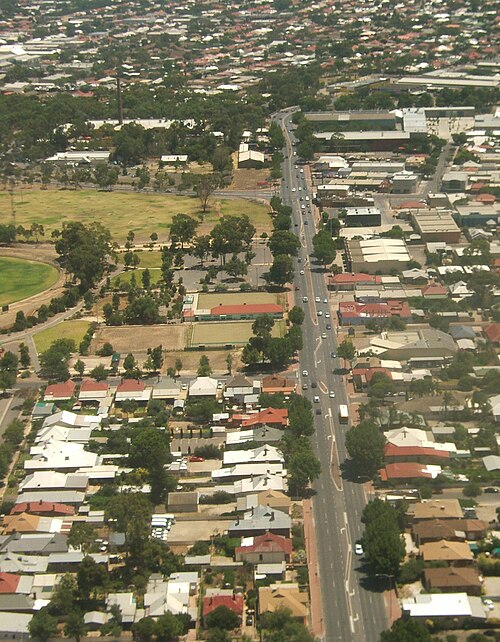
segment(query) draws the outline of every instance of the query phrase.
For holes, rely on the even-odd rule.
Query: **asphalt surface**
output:
[[[304,347],[300,355],[299,382],[308,384],[308,390],[302,391],[312,400],[317,395],[320,402],[313,402],[316,432],[314,438],[314,446],[321,463],[322,473],[314,485],[313,505],[319,567],[319,577],[323,603],[324,642],[377,642],[381,631],[389,627],[382,593],[368,590],[363,585],[367,580],[361,569],[362,561],[354,552],[354,545],[362,534],[361,513],[367,501],[362,483],[344,480],[338,473],[346,457],[345,434],[348,426],[338,422],[339,405],[348,403],[343,377],[333,374],[332,370],[343,366],[340,359],[330,357],[337,349],[336,326],[324,315],[336,313],[330,307],[323,269],[312,259],[312,238],[316,232],[312,202],[313,194],[309,191],[306,179],[307,168],[297,164],[292,143],[295,139],[289,128],[291,112],[276,114],[276,120],[284,126],[286,149],[281,195],[284,203],[293,206],[294,229],[301,240],[300,261],[296,265],[295,289],[296,303],[304,308],[306,313],[303,329]],[[303,296],[308,296],[308,303],[303,302]],[[318,318],[317,311],[322,310],[322,316]],[[327,323],[334,329],[326,330]],[[313,381],[318,387],[311,388]],[[336,396],[330,397],[331,390]]]

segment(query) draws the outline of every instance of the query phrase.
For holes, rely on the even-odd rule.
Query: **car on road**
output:
[[[253,624],[253,619],[252,615],[247,615],[246,618],[246,625],[248,626],[252,626]]]
[[[291,191],[294,192],[296,192],[296,188],[294,186]]]
[[[355,554],[358,555],[362,556],[364,552],[361,543],[360,544],[359,542],[355,544]]]
[[[324,314],[323,313],[320,309],[317,313],[317,316],[320,317]]]
[[[322,339],[326,339],[327,337],[327,336],[326,332],[323,332],[321,336]]]
[[[315,301],[316,303],[320,303],[320,297],[315,297]]]
[[[333,350],[330,354],[331,359],[332,358],[336,358],[337,357],[337,353],[334,351]]]
[[[303,383],[302,385],[302,389],[305,390],[309,389],[308,388],[308,384],[307,383]]]
[[[326,324],[326,328],[327,330],[331,330],[331,326],[332,328],[331,324]]]
[[[306,296],[304,296],[302,300],[303,300],[303,303],[308,303],[308,297]]]
[[[328,298],[324,298],[323,301],[324,304],[328,304]]]
[[[305,273],[305,271],[304,270],[300,270],[300,275],[304,275]]]
[[[304,225],[308,225],[308,221],[306,219],[304,222]]]
[[[330,312],[325,312],[325,318],[330,318]]]
[[[498,493],[499,491],[500,490],[496,487],[488,487],[484,489],[484,493],[490,493],[488,494]]]
[[[312,382],[311,385],[312,388],[317,388],[317,384],[316,382]]]
[[[333,390],[329,392],[329,397],[331,398],[335,398],[335,393]]]
[[[314,399],[313,399],[315,403],[319,403],[320,401],[320,397],[316,395],[315,397],[314,395]]]
[[[316,416],[317,415],[321,415],[322,413],[321,408],[317,408],[315,411]]]
[[[308,371],[304,369],[302,372],[302,376],[308,376]]]

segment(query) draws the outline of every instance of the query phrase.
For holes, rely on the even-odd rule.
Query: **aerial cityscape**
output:
[[[218,1],[0,0],[0,640],[102,642],[500,642],[500,13],[493,0],[362,0],[302,2],[295,0]]]

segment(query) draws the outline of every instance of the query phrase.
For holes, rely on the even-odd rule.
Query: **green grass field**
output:
[[[78,350],[79,344],[82,340],[89,326],[89,322],[81,320],[69,320],[35,334],[33,337],[36,349],[39,355],[50,347],[51,343],[57,339],[64,338],[73,339],[75,342]]]
[[[139,268],[161,268],[162,262],[161,256],[161,252],[141,251],[136,252],[140,259]],[[119,263],[124,264],[124,253],[119,253],[118,255]]]
[[[145,270],[139,269],[134,270],[130,270],[126,272],[123,272],[116,276],[111,278],[111,283],[113,287],[117,284],[118,280],[122,283],[130,283],[133,275],[135,273],[136,283],[140,288],[142,285],[142,272]],[[158,268],[147,268],[150,270],[151,282],[152,285],[156,285],[160,280],[162,276],[161,270]]]
[[[57,269],[50,265],[43,263],[8,257],[0,257],[0,305],[4,305],[12,303],[34,295],[47,289],[57,281],[58,275]]]
[[[42,190],[33,188],[18,190],[14,195],[14,204],[16,215],[16,224],[28,227],[33,223],[44,224],[47,239],[53,229],[60,228],[65,221],[100,222],[110,229],[114,240],[120,242],[125,240],[128,231],[133,230],[136,236],[135,242],[149,241],[150,233],[157,232],[160,242],[168,240],[168,231],[173,215],[183,213],[198,217],[200,210],[199,200],[195,197],[129,192],[103,192],[92,190]],[[259,233],[271,230],[271,221],[267,208],[260,204],[243,199],[229,199],[211,198],[209,202],[210,209],[205,215],[198,229],[198,233],[206,233],[210,231],[221,215],[238,214],[247,214]],[[10,195],[3,190],[0,194],[0,211],[10,211]]]

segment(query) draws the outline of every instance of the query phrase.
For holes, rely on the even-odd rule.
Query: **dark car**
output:
[[[484,493],[498,493],[499,491],[500,490],[496,487],[488,487],[484,489]]]
[[[317,388],[317,384],[316,382],[312,382],[311,384],[311,388]]]
[[[247,626],[251,626],[253,623],[253,619],[252,615],[247,615],[246,618],[246,624]]]
[[[326,324],[326,328],[327,330],[331,330],[331,324]]]
[[[336,352],[332,351],[330,354],[331,358],[336,358],[337,356]]]
[[[317,408],[315,412],[316,415],[321,415],[322,413],[321,409],[319,408]]]

